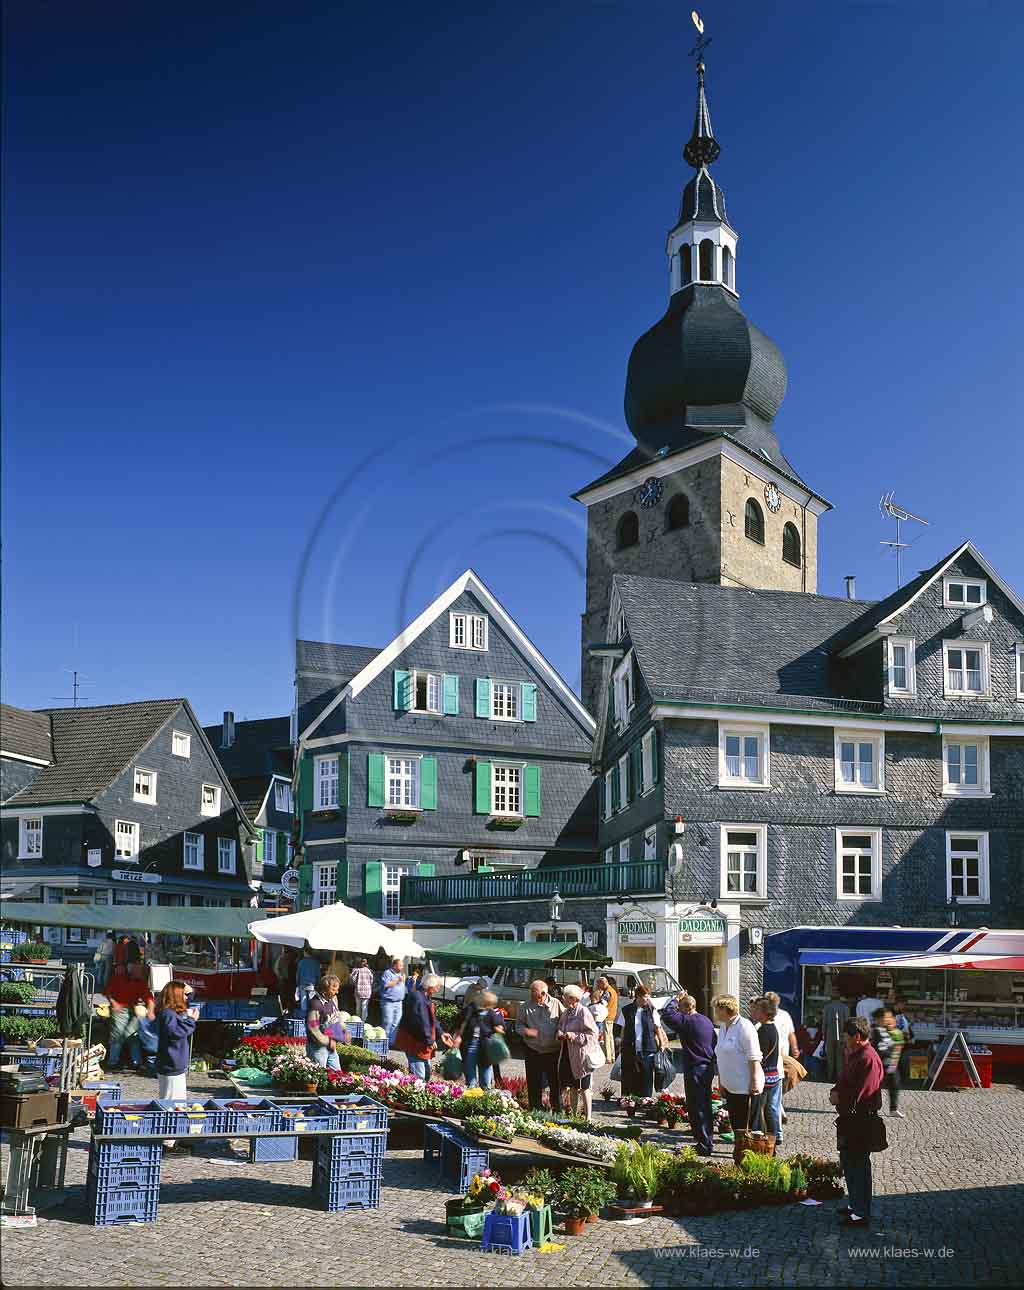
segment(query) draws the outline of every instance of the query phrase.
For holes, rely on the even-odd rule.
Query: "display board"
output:
[[[981,1088],[982,1084],[965,1036],[961,1030],[951,1032],[945,1037],[934,1055],[926,1080],[926,1090],[932,1091],[944,1065],[955,1047],[959,1049],[959,1054],[964,1063],[973,1087]]]

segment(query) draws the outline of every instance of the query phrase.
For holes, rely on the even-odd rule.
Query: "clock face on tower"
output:
[[[780,509],[782,502],[781,494],[777,486],[773,483],[770,483],[765,486],[764,495],[766,503],[770,511],[777,513]]]
[[[646,480],[637,491],[635,499],[639,505],[649,508],[657,504],[661,498],[663,490],[663,486],[660,480],[652,477]]]

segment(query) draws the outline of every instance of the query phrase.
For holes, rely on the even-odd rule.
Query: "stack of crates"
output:
[[[153,1221],[157,1219],[162,1155],[162,1142],[96,1142],[95,1137],[91,1140],[87,1184],[87,1200],[96,1226]],[[111,1103],[101,1094],[97,1107],[94,1134],[163,1134],[166,1130],[166,1115],[156,1102],[133,1104]]]
[[[471,1143],[457,1132],[445,1137],[441,1144],[441,1170],[443,1179],[450,1186],[452,1193],[467,1194],[474,1175],[481,1173],[489,1167],[489,1152]]]
[[[329,1212],[379,1207],[382,1165],[386,1147],[388,1118],[387,1107],[366,1097],[342,1098],[331,1097],[316,1104],[332,1115],[333,1123],[341,1130],[336,1136],[318,1136],[312,1183],[314,1198]]]

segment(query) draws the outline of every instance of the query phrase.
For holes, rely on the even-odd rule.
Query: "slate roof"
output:
[[[757,702],[768,706],[878,712],[881,703],[845,699],[835,677],[831,656],[835,637],[868,610],[870,602],[784,591],[752,590],[620,574],[612,579],[626,616],[628,633],[648,688],[655,700],[686,699],[696,702],[734,703]]]
[[[380,648],[354,645],[341,645],[317,641],[298,639],[296,643],[296,672],[314,673],[335,678],[351,679],[380,653]]]
[[[181,706],[186,700],[174,698],[113,705],[42,710],[39,715],[47,716],[51,724],[54,764],[43,769],[33,783],[9,798],[5,806],[89,801],[109,785]]]
[[[251,777],[231,778],[232,784],[242,806],[250,820],[255,821],[261,809],[271,779],[270,774]]]
[[[53,759],[50,717],[45,713],[22,709],[6,704],[0,704],[0,748],[5,752],[48,762]]]
[[[235,722],[235,740],[230,748],[221,748],[222,724],[204,726],[204,731],[228,777],[234,781],[262,777],[265,785],[272,773],[291,775],[290,717],[283,716]]]

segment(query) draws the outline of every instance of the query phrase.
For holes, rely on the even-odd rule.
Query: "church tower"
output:
[[[582,617],[583,699],[596,713],[601,664],[588,656],[588,646],[615,638],[614,626],[607,622],[613,574],[626,573],[754,588],[815,592],[817,588],[817,519],[831,504],[808,487],[782,450],[772,424],[786,392],[786,367],[778,346],[746,318],[739,305],[738,234],[729,220],[724,192],[709,171],[721,152],[713,133],[702,61],[697,64],[697,102],[693,132],[682,154],[695,173],[683,189],[678,218],[666,240],[670,296],[665,314],[635,343],[629,360],[624,401],[626,419],[637,445],[612,469],[573,496],[588,508],[586,607]]]

